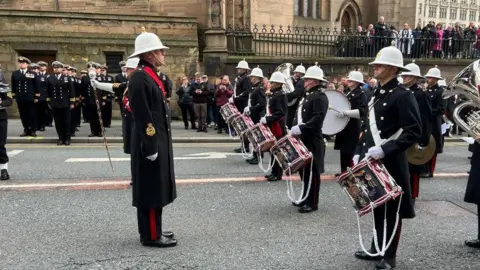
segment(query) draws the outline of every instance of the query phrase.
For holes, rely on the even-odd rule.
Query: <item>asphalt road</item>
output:
[[[239,178],[255,178],[264,175],[257,166],[247,165],[239,155],[230,155],[235,145],[175,145],[175,164],[177,179],[193,181],[178,185],[178,199],[164,210],[165,229],[173,229],[180,244],[171,250],[144,248],[139,243],[134,209],[131,205],[131,190],[46,190],[0,191],[0,269],[373,269],[373,263],[357,261],[352,255],[359,247],[355,215],[346,196],[334,181],[323,181],[318,212],[300,215],[287,199],[285,182],[234,181]],[[477,226],[476,207],[462,202],[467,178],[462,175],[468,170],[469,154],[464,144],[455,144],[446,147],[438,162],[439,177],[421,180],[420,199],[417,203],[417,217],[404,222],[397,269],[480,269],[480,252],[463,246],[463,241],[476,236]],[[114,179],[108,162],[87,160],[91,158],[106,158],[105,150],[99,145],[61,147],[41,145],[8,145],[12,155],[10,167],[13,180],[0,183],[0,187],[13,184],[76,181],[98,181],[102,179]],[[327,175],[338,171],[338,154],[330,148],[327,154]],[[129,179],[129,161],[115,161],[116,178]],[[371,234],[371,219],[366,215],[362,220],[362,231],[367,247]],[[110,149],[114,158],[128,158],[118,145]],[[207,183],[214,178],[231,178],[231,183]],[[82,162],[65,162],[80,158]]]

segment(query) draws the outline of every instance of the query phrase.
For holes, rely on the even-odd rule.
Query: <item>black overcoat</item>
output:
[[[299,126],[302,134],[300,135],[301,140],[307,148],[312,154],[316,167],[318,175],[319,175],[325,171],[324,165],[325,149],[325,142],[323,138],[322,128],[325,117],[328,110],[329,103],[327,97],[319,86],[317,86],[307,91],[304,98],[299,105],[298,109],[301,109],[302,122]],[[292,123],[298,123],[297,115]]]
[[[263,87],[263,82],[259,82],[254,86],[252,87],[252,91],[249,98],[250,98],[250,116],[252,120],[254,123],[258,123],[263,116],[265,116],[266,110],[266,98],[265,91]]]
[[[347,97],[350,102],[351,108],[353,110],[358,109],[360,113],[360,119],[350,118],[349,122],[345,128],[335,136],[335,140],[334,149],[346,153],[354,153],[358,143],[359,137],[361,130],[361,121],[365,118],[367,110],[368,105],[367,96],[363,89],[359,86],[348,93]]]
[[[248,102],[248,97],[252,89],[251,90],[252,86],[250,79],[247,74],[248,73],[244,73],[237,77],[237,81],[234,90],[234,95],[236,95],[236,97],[234,97],[234,103],[236,107],[239,111],[241,113],[243,113],[244,108],[247,106]]]
[[[445,112],[444,100],[442,96],[443,90],[438,84],[427,90],[431,100],[432,114],[432,134],[435,139],[436,143],[436,153],[443,153],[443,136],[441,130],[442,120],[442,116]]]
[[[287,110],[287,98],[283,91],[281,87],[277,89],[271,89],[271,95],[269,98],[267,111],[267,115],[265,116],[267,124],[270,129],[272,133],[278,140],[287,134],[286,124]]]
[[[131,144],[131,165],[133,188],[133,206],[147,208],[160,208],[174,201],[176,197],[176,190],[171,132],[166,99],[158,85],[144,70],[146,66],[150,67],[156,75],[156,68],[145,61],[141,60],[136,71],[131,74],[128,85],[130,106],[132,110],[133,124]],[[157,159],[152,161],[146,158],[156,153],[158,153]]]
[[[473,152],[471,160],[471,167],[465,194],[464,201],[469,203],[473,203],[479,205],[480,203],[480,145],[477,141],[473,145]]]
[[[374,95],[374,109],[376,123],[379,133],[380,139],[388,139],[400,129],[404,129],[397,139],[391,140],[385,143],[381,146],[385,155],[381,161],[400,187],[402,187],[404,194],[401,202],[400,217],[405,218],[411,218],[415,217],[410,183],[410,179],[406,150],[414,144],[419,142],[421,135],[421,120],[418,105],[412,91],[407,89],[394,78],[383,86],[379,86]],[[370,119],[365,122],[365,129],[357,147],[356,154],[360,154],[360,160],[364,157],[370,147],[376,146],[370,128]],[[396,208],[397,203],[392,201],[387,204],[388,209]]]

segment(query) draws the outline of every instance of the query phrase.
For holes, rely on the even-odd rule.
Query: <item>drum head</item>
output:
[[[344,129],[351,118],[342,116],[339,112],[347,111],[351,109],[349,100],[344,94],[338,91],[334,90],[327,90],[323,93],[325,93],[328,99],[329,103],[329,108],[326,115],[323,125],[322,130],[323,134],[328,135],[334,135],[338,133]]]

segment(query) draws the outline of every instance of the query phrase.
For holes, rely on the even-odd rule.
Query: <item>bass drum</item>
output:
[[[342,116],[340,112],[347,111],[351,109],[350,103],[347,97],[341,92],[334,90],[324,90],[329,102],[329,107],[325,118],[323,124],[322,130],[323,134],[331,136],[336,134],[342,131],[347,125],[350,119],[350,117]]]

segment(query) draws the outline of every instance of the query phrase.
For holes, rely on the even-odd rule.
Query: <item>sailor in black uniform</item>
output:
[[[287,93],[288,107],[287,121],[286,123],[288,128],[291,128],[293,123],[299,103],[302,98],[304,94],[304,83],[302,77],[305,73],[305,67],[300,63],[295,69],[291,78],[294,87],[294,91]]]

